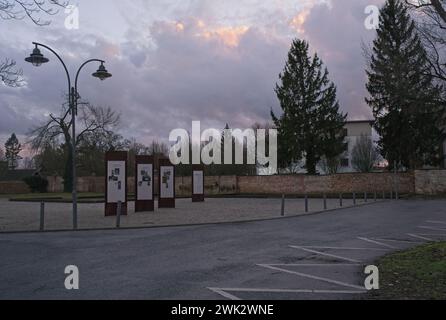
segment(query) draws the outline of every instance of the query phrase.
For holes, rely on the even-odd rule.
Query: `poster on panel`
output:
[[[172,166],[161,166],[160,169],[160,176],[161,180],[160,187],[160,197],[163,198],[174,198],[174,167]]]
[[[125,179],[126,175],[125,171],[126,169],[126,161],[108,161],[108,167],[107,165],[108,170],[107,175],[107,203],[117,203],[118,201],[125,202],[126,200],[126,183]]]
[[[137,200],[153,200],[153,164],[137,164]]]
[[[193,194],[195,194],[200,195],[204,193],[203,178],[203,171],[199,170],[201,171],[193,171]]]

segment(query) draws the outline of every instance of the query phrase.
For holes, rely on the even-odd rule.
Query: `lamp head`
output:
[[[49,60],[48,58],[44,57],[37,45],[36,46],[30,56],[25,59],[25,61],[31,63],[35,66],[37,67],[43,64],[48,62]]]
[[[107,71],[104,65],[104,62],[101,62],[101,64],[97,71],[96,72],[92,74],[92,76],[98,78],[102,81],[108,78],[112,77],[112,74]]]

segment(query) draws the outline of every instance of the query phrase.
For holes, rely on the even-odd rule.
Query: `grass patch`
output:
[[[380,289],[370,292],[368,298],[372,299],[413,300],[442,300],[446,299],[446,242],[440,242],[436,243],[431,243],[388,255],[378,260],[376,264],[380,272]]]

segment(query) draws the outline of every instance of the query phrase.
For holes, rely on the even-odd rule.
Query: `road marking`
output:
[[[312,253],[313,253],[317,254],[334,258],[351,262],[356,263],[360,263],[361,261],[345,257],[337,255],[327,253],[315,250],[305,248],[305,247],[291,245],[290,247],[293,248],[298,249]]]
[[[444,234],[440,234],[424,233],[417,233],[417,235],[433,236],[444,237],[446,237],[446,233]]]
[[[243,300],[233,295],[228,293],[224,290],[220,288],[218,288],[208,287],[208,289],[228,299],[233,300]],[[237,290],[232,290],[235,291]]]
[[[352,247],[339,247],[321,246],[298,246],[301,247],[313,249],[324,249],[343,250],[371,250],[382,251],[386,251],[389,249],[377,248],[370,248]]]
[[[445,231],[446,233],[446,229],[442,228],[433,227],[423,226],[418,226],[418,228],[431,230],[438,231]]]
[[[422,243],[424,242],[418,241],[409,240],[397,239],[390,239],[378,238],[374,238],[374,240],[383,241],[391,241],[395,242],[410,243]],[[384,248],[383,250],[385,250]]]
[[[235,292],[245,292],[266,293],[300,293],[323,294],[362,294],[367,291],[365,289],[359,290],[326,290],[304,289],[280,289],[258,288],[207,288],[227,298],[234,297],[240,300],[239,298],[227,293],[226,291]]]
[[[285,269],[272,266],[263,264],[258,264],[258,266],[271,269],[274,270],[292,274],[311,279],[318,280],[329,283],[352,288],[356,289],[363,290],[365,291],[364,287],[352,284],[327,278],[317,276],[313,275]]]
[[[426,221],[426,222],[434,224],[445,224],[446,226],[446,221],[437,221],[430,220]]]
[[[395,247],[390,245],[377,241],[367,238],[363,237],[358,237],[358,239],[368,242],[376,244],[392,249],[398,249]]]
[[[410,236],[416,238],[425,240],[429,241],[433,241],[433,239],[426,237],[415,234],[407,234]]]
[[[360,263],[322,263],[320,264],[266,264],[264,265],[275,266],[298,266],[296,267],[303,266],[312,266],[310,267],[325,266],[361,266],[364,264]]]

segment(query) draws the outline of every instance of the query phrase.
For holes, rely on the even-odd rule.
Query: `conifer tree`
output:
[[[336,87],[328,78],[328,71],[317,54],[310,56],[308,42],[296,39],[292,44],[284,70],[280,75],[280,80],[275,89],[283,113],[279,118],[271,111],[272,118],[278,131],[278,156],[279,164],[282,168],[292,166],[305,157],[305,166],[308,174],[316,174],[316,165],[323,156],[330,158],[342,153],[344,147],[342,131],[347,116],[339,111],[339,104],[336,97]]]
[[[392,169],[394,163],[402,164],[406,168],[413,169],[428,165],[436,165],[441,161],[440,147],[444,138],[442,127],[443,112],[444,108],[441,100],[441,92],[442,88],[435,84],[432,75],[426,52],[416,30],[416,26],[407,11],[406,5],[401,0],[388,0],[380,11],[380,22],[370,59],[370,65],[367,71],[368,81],[366,86],[370,96],[365,100],[373,110],[375,118],[375,128],[381,137],[378,144],[381,153],[388,161]]]

